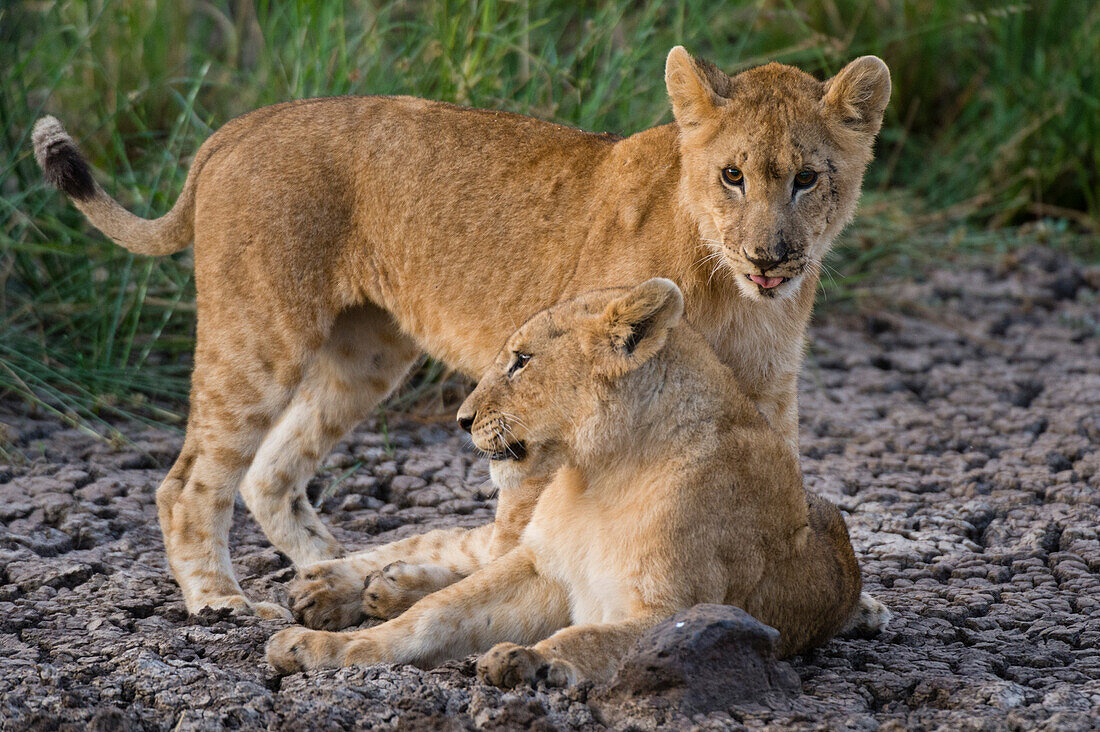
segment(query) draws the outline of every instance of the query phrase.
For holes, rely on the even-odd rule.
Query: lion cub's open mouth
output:
[[[748,274],[747,277],[755,284],[764,289],[772,289],[787,281],[789,277],[769,277],[761,275]]]
[[[524,442],[520,441],[506,445],[502,450],[488,453],[488,457],[490,461],[516,460],[519,461],[524,459],[527,455],[527,450]]]

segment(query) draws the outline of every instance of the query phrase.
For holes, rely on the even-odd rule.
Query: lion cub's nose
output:
[[[470,433],[474,422],[475,416],[474,414],[468,415],[459,414],[457,417],[458,424],[466,432]]]
[[[761,249],[755,250],[751,256],[747,249],[743,248],[742,253],[747,261],[759,268],[762,273],[785,262],[788,258],[790,249],[786,241],[781,240],[771,249]]]
[[[776,266],[783,263],[784,259],[769,253],[756,257],[750,256],[746,254],[746,259],[763,273]]]

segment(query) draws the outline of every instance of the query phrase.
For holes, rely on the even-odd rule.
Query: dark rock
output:
[[[42,557],[55,557],[74,548],[72,538],[67,534],[53,527],[43,526],[29,532],[25,535],[19,537],[15,540]]]
[[[1025,408],[1030,407],[1032,402],[1044,391],[1044,384],[1034,381],[1026,381],[1018,384],[1018,389],[1012,400],[1014,406]]]
[[[1051,290],[1054,297],[1060,300],[1070,300],[1076,297],[1077,291],[1083,287],[1088,286],[1083,277],[1076,270],[1060,275],[1055,278],[1051,285]]]
[[[607,687],[597,691],[590,700],[607,720],[620,716],[624,708],[628,714],[637,716],[638,708],[673,709],[685,715],[702,714],[745,703],[780,708],[789,707],[789,697],[800,694],[800,680],[790,665],[776,659],[779,631],[758,621],[742,609],[728,605],[702,604],[686,610],[652,628],[636,643]]]

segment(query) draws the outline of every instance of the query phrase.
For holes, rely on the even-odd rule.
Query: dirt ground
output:
[[[839,639],[791,663],[801,680],[802,695],[678,720],[684,728],[720,729],[772,725],[808,728],[1090,729],[1100,724],[1100,273],[1037,249],[990,265],[940,270],[919,281],[879,282],[890,306],[864,306],[858,313],[832,308],[814,325],[801,392],[803,465],[807,485],[844,509],[869,590],[895,611],[893,624],[878,637]],[[430,671],[388,665],[276,677],[263,660],[263,643],[282,623],[212,614],[189,618],[168,572],[156,521],[154,491],[182,442],[178,434],[126,428],[133,445],[118,448],[7,405],[5,442],[25,458],[0,469],[0,729],[435,728],[520,728],[598,729],[602,726],[586,701],[589,689],[500,691],[477,684],[470,658]],[[449,425],[389,422],[387,438],[367,423],[336,449],[314,486],[322,490],[348,474],[322,501],[325,518],[347,547],[362,547],[440,526],[480,524],[493,515],[486,466]],[[293,569],[269,546],[245,511],[238,511],[231,542],[236,569],[251,597],[281,601]]]

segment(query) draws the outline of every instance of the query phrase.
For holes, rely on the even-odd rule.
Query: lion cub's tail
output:
[[[94,226],[118,244],[135,253],[156,256],[169,254],[186,248],[192,242],[193,230],[195,176],[189,174],[182,193],[173,208],[166,215],[154,220],[143,219],[127,211],[94,181],[88,164],[74,142],[57,119],[50,115],[40,119],[33,128],[32,137],[35,158],[49,183],[70,197],[76,206]]]

